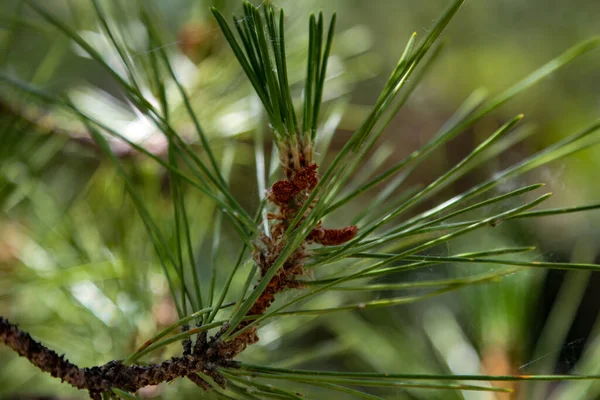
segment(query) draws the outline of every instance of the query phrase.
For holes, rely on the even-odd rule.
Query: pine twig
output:
[[[217,352],[211,351],[210,347],[204,348],[203,352],[175,358],[160,363],[143,366],[137,365],[126,366],[119,360],[113,360],[103,365],[89,368],[82,368],[66,360],[63,355],[59,355],[54,351],[33,339],[28,333],[23,331],[3,317],[0,317],[0,340],[20,355],[28,359],[33,365],[57,378],[77,388],[89,391],[91,399],[101,399],[101,394],[116,388],[130,392],[134,392],[143,387],[150,385],[155,385],[181,377],[190,377],[195,382],[200,380],[196,372],[201,372],[212,377],[218,383],[222,383],[223,379],[216,372],[216,368],[220,366],[233,367],[237,365],[232,361],[218,358]],[[202,387],[209,387],[197,382]]]

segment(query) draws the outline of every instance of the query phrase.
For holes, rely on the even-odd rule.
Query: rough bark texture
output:
[[[10,323],[7,319],[0,317],[0,340],[20,355],[27,358],[34,365],[43,371],[66,382],[79,389],[88,390],[92,399],[99,399],[101,394],[108,391],[112,388],[117,388],[130,392],[134,392],[143,387],[150,385],[155,385],[181,377],[189,377],[195,382],[203,386],[208,387],[195,372],[202,372],[211,376],[215,376],[215,368],[219,365],[232,367],[235,363],[210,356],[211,351],[174,358],[161,363],[144,366],[135,365],[127,366],[118,361],[112,361],[104,365],[88,368],[81,368],[71,363],[60,355],[35,340],[27,333],[22,331],[15,325]]]

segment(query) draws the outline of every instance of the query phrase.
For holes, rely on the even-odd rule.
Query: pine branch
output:
[[[63,355],[59,355],[54,351],[33,339],[28,333],[19,329],[17,325],[12,324],[6,319],[0,316],[0,340],[21,356],[27,358],[33,365],[57,378],[79,389],[88,390],[92,399],[100,399],[102,393],[108,392],[115,388],[130,392],[134,392],[146,386],[155,385],[182,377],[187,377],[205,389],[209,388],[208,384],[200,379],[196,373],[201,372],[213,378],[218,383],[224,386],[224,379],[216,373],[216,368],[221,366],[230,368],[235,366],[234,362],[220,358],[210,344],[201,348],[196,348],[194,353],[186,356],[173,358],[158,364],[152,364],[144,366],[136,365],[126,366],[121,360],[113,360],[103,365],[89,368],[82,368],[66,360]]]
[[[486,258],[492,255],[517,253],[531,248],[500,249],[449,256],[423,255],[419,254],[463,235],[507,220],[580,211],[598,206],[524,212],[543,202],[550,194],[501,212],[491,211],[481,219],[454,222],[450,219],[533,190],[542,185],[532,185],[470,205],[466,203],[502,181],[591,145],[583,140],[599,128],[598,122],[580,133],[570,137],[457,196],[382,232],[382,227],[443,189],[494,153],[522,116],[515,117],[440,177],[387,210],[358,229],[354,224],[340,229],[324,229],[320,222],[327,214],[393,177],[379,201],[383,202],[424,158],[500,105],[571,60],[600,45],[598,38],[578,45],[487,103],[481,94],[472,97],[460,111],[428,144],[366,183],[352,182],[354,174],[440,50],[433,45],[463,1],[454,0],[418,46],[413,34],[374,108],[319,178],[314,149],[328,61],[335,29],[335,14],[326,32],[322,13],[310,18],[307,69],[303,111],[297,115],[287,74],[283,11],[278,18],[268,2],[261,8],[244,1],[244,19],[233,18],[239,41],[218,10],[212,10],[233,52],[263,104],[270,121],[284,178],[272,184],[253,221],[230,192],[224,167],[219,168],[186,93],[169,61],[158,31],[145,7],[141,12],[152,46],[154,80],[160,89],[160,108],[143,96],[128,49],[110,31],[104,12],[93,0],[99,20],[127,71],[125,78],[112,69],[103,56],[73,30],[39,7],[31,5],[110,72],[137,110],[156,126],[169,141],[169,159],[167,163],[94,120],[67,100],[53,101],[75,113],[125,180],[127,190],[144,223],[163,268],[181,319],[148,341],[131,357],[90,368],[76,366],[0,316],[0,340],[40,369],[78,388],[87,390],[95,400],[111,392],[119,395],[137,391],[142,387],[186,377],[207,391],[226,387],[243,398],[257,398],[250,393],[297,398],[296,394],[268,387],[245,377],[288,380],[372,398],[341,385],[442,389],[505,391],[501,389],[462,384],[390,382],[400,375],[351,373],[337,376],[307,371],[277,370],[240,364],[232,360],[258,339],[258,326],[268,318],[286,315],[312,315],[409,303],[469,285],[494,279],[524,267],[597,270],[596,264],[533,262]],[[194,276],[195,299],[185,282],[185,251],[189,252],[189,267],[197,273],[181,186],[190,183],[222,208],[245,244],[214,306],[216,266],[212,274],[208,308],[203,308],[198,277]],[[406,284],[365,284],[345,287],[339,284],[441,263],[513,265],[497,273],[457,279],[416,282],[412,287],[441,287],[424,295],[389,298],[327,308],[283,310],[328,290],[374,291],[407,288]],[[174,205],[176,253],[130,178],[116,158],[103,133],[122,139],[169,170],[173,183],[171,195]],[[207,164],[174,129],[161,74],[163,67],[177,87],[209,159]],[[215,321],[247,249],[251,249],[255,264],[228,320]],[[352,264],[345,275],[334,275],[310,282],[301,279],[315,268],[350,258],[362,258],[371,264],[359,270]],[[154,365],[132,365],[135,360],[161,347],[182,340],[183,355]],[[271,310],[271,305],[280,292],[310,285],[315,289]],[[426,233],[435,233],[413,245],[387,249],[380,246]],[[411,379],[471,380],[468,375],[403,375]],[[477,376],[473,380],[525,380],[520,376]],[[345,185],[351,181],[355,187],[341,199],[336,199]],[[256,270],[261,275],[252,292],[246,293]],[[197,178],[191,180],[179,168],[182,161]],[[269,208],[263,228],[259,228],[263,205]],[[12,79],[6,79],[9,84],[34,92]],[[183,332],[159,341],[180,326]],[[314,243],[334,249],[308,249]],[[215,244],[219,241],[220,224],[215,226]],[[219,332],[210,338],[207,331],[220,327]],[[195,313],[188,316],[188,299]],[[189,330],[192,319],[201,324]],[[552,376],[537,376],[542,380],[556,379]],[[381,212],[373,203],[369,210]],[[176,283],[181,284],[178,298]]]

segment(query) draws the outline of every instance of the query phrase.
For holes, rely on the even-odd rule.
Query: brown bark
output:
[[[143,387],[150,385],[155,385],[181,377],[191,376],[192,380],[200,385],[201,379],[194,373],[201,372],[213,376],[218,365],[231,367],[235,365],[230,361],[216,359],[210,356],[210,351],[174,358],[161,363],[143,366],[137,365],[126,366],[120,361],[112,361],[104,365],[88,368],[80,368],[35,340],[27,333],[22,331],[15,325],[10,323],[7,319],[0,317],[0,340],[20,355],[27,358],[34,365],[43,371],[66,382],[79,389],[88,390],[92,399],[99,399],[101,393],[109,391],[113,388],[117,388],[130,392],[134,392]],[[203,381],[202,386],[209,387]]]

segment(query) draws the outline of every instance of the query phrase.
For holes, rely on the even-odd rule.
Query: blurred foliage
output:
[[[0,108],[0,312],[80,366],[90,366],[125,357],[160,330],[179,319],[158,256],[120,174],[87,135],[85,125],[60,109],[46,109],[3,83]],[[383,276],[371,284],[417,283],[432,280],[458,280],[481,275],[481,284],[464,287],[459,291],[389,308],[278,318],[261,328],[261,341],[243,353],[241,360],[271,367],[430,374],[499,375],[567,373],[598,374],[598,296],[583,296],[598,283],[592,272],[570,271],[561,276],[555,302],[547,298],[547,270],[517,268],[508,272],[486,264],[468,265],[448,263]],[[495,94],[574,44],[597,33],[600,4],[594,1],[554,2],[537,1],[467,2],[442,37],[450,43],[391,125],[381,147],[370,155],[368,168],[353,180],[357,187],[425,143],[473,90],[483,85]],[[213,4],[225,14],[240,13],[239,1],[155,0],[162,39],[170,61],[185,88],[233,193],[246,210],[255,210],[265,189],[256,178],[254,137],[264,130],[264,114],[207,8]],[[331,153],[319,155],[329,161],[365,116],[413,30],[423,36],[447,1],[337,1],[277,2],[286,12],[289,83],[301,84],[305,72],[306,16],[314,9],[337,10],[339,23],[327,80],[324,130],[332,134]],[[396,190],[377,208],[376,195],[358,199],[328,219],[337,221],[369,211],[369,221],[455,164],[505,121],[520,111],[538,126],[523,126],[522,138],[511,151],[490,159],[428,201],[423,210],[457,194],[598,118],[600,51],[592,52],[480,121],[462,135],[444,146],[408,180],[406,192]],[[50,93],[68,93],[69,99],[86,113],[162,159],[168,158],[168,141],[125,98],[109,74],[19,0],[4,0],[0,5],[1,69]],[[427,250],[423,256],[459,254],[485,249],[537,245],[533,256],[509,255],[511,259],[592,263],[597,260],[599,211],[503,223]],[[241,247],[235,230],[221,215],[215,201],[194,190],[185,190],[184,197],[197,269],[201,277],[216,269],[216,298]],[[600,194],[595,181],[600,161],[599,146],[518,177],[496,189],[490,196],[497,196],[526,185],[545,181],[555,194],[545,207],[566,207],[597,202]],[[172,246],[177,242],[169,194],[173,177],[167,169],[111,136],[110,144],[138,194]],[[55,394],[76,398],[83,395],[31,367],[28,362],[1,348],[0,353],[0,394]],[[97,48],[118,71],[118,56],[102,31],[91,3],[81,1],[55,0],[36,2],[61,18]],[[129,36],[121,38],[140,55],[133,61],[141,76],[151,76],[151,62],[159,52],[133,10],[135,2],[100,1],[114,12]],[[600,385],[591,381],[492,383],[515,389],[514,399],[544,399],[597,398]],[[374,291],[329,291],[305,304],[309,310],[404,296],[424,296],[430,291],[417,288]],[[398,388],[369,394],[401,399],[424,398],[501,399],[514,396],[484,392]],[[195,150],[203,148],[174,84],[166,88],[170,121]],[[185,380],[142,390],[142,396],[168,398],[199,396],[198,388]],[[271,380],[272,385],[311,394],[313,399],[331,395],[330,389]],[[152,354],[153,361],[181,353],[179,341]],[[245,276],[234,276],[232,300],[243,294]],[[275,168],[268,139],[265,169],[274,176]],[[583,318],[587,327],[572,339],[576,318]],[[149,83],[144,94],[158,101],[158,89]],[[337,398],[355,398],[356,393],[336,393]],[[242,264],[244,275],[250,268],[250,262]],[[201,282],[206,294],[211,283]]]

